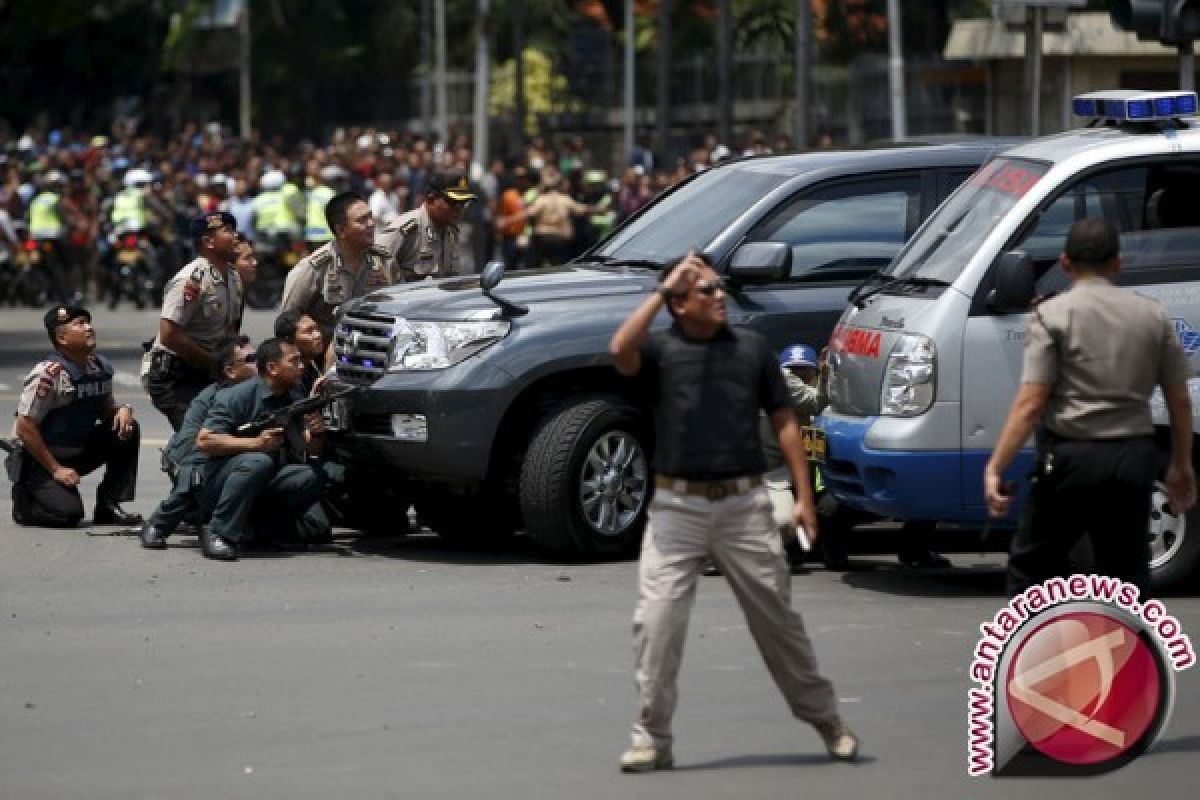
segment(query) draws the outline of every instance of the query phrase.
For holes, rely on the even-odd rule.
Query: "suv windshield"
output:
[[[792,176],[778,167],[759,161],[707,171],[656,202],[631,223],[617,232],[590,255],[605,261],[651,261],[659,264],[684,255],[691,249],[702,250],[739,216],[767,194]]]
[[[985,165],[961,186],[934,214],[885,271],[886,276],[896,278],[920,278],[952,283],[1005,214],[1036,184],[1049,168],[1047,164],[1015,158],[997,158]]]

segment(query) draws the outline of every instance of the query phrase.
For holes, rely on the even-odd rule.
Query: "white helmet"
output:
[[[126,172],[123,178],[123,183],[125,187],[130,188],[145,186],[153,182],[153,177],[147,170],[139,168],[135,168]]]
[[[286,177],[282,171],[273,169],[265,173],[259,181],[259,185],[262,190],[268,191],[272,191],[280,189],[286,181]]]
[[[320,169],[320,178],[326,182],[333,182],[349,176],[345,169],[335,165],[328,165]]]

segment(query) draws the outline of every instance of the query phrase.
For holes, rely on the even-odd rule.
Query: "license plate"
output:
[[[135,250],[123,250],[118,252],[117,257],[118,262],[124,264],[133,264],[138,263],[141,259],[141,253]]]
[[[824,463],[826,459],[826,439],[824,431],[814,427],[804,426],[802,429],[802,436],[806,457],[810,461],[820,463]]]

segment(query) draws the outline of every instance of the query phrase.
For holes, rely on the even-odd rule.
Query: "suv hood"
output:
[[[533,314],[538,306],[577,298],[593,301],[598,297],[646,294],[657,284],[657,275],[648,269],[592,266],[569,266],[517,271],[508,274],[492,292],[512,302],[528,305]],[[345,308],[371,313],[380,313],[414,319],[446,321],[491,318],[490,312],[499,313],[500,307],[482,294],[478,275],[452,277],[393,286],[370,294]]]

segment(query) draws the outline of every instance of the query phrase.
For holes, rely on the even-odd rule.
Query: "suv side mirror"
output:
[[[743,244],[733,253],[728,270],[729,277],[739,282],[752,283],[772,282],[786,279],[791,273],[792,247],[785,242],[752,242]]]
[[[1015,250],[1003,253],[999,258],[996,269],[994,287],[990,292],[987,299],[988,309],[1000,314],[1020,313],[1029,310],[1035,294],[1035,278],[1032,260],[1026,251]]]
[[[479,279],[481,287],[485,293],[490,291],[498,285],[504,276],[505,272],[505,267],[504,262],[497,260],[493,260],[486,265],[482,271]]]

